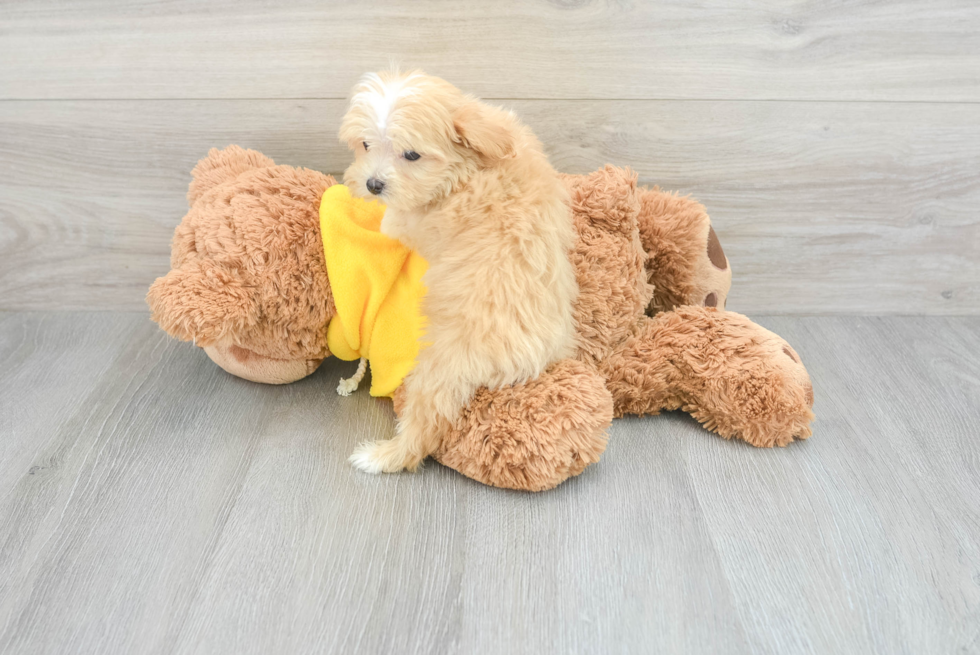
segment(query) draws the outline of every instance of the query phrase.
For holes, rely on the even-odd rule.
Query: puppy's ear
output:
[[[512,114],[502,109],[487,105],[475,100],[470,100],[459,107],[453,114],[453,122],[454,128],[461,142],[464,146],[474,150],[489,158],[502,159],[513,155],[516,149],[517,133],[517,126]]]

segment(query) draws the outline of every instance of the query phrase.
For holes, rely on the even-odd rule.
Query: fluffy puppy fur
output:
[[[423,280],[428,290],[421,309],[428,320],[417,363],[404,382],[404,404],[395,437],[389,440],[362,444],[350,458],[355,467],[372,473],[413,470],[437,448],[459,414],[480,387],[496,388],[536,379],[551,363],[574,354],[572,307],[579,289],[569,254],[576,241],[566,189],[532,132],[508,111],[484,104],[444,81],[421,72],[368,74],[356,85],[339,136],[356,154],[343,179],[355,195],[379,199],[388,207],[380,230],[414,249],[427,259],[430,266]]]

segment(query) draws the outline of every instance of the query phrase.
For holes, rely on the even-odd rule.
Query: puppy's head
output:
[[[447,196],[481,167],[514,155],[520,128],[512,113],[488,106],[465,94],[443,80],[416,71],[408,73],[388,72],[367,74],[353,89],[349,109],[342,120],[339,137],[355,154],[355,160],[344,173],[344,181],[354,195],[379,199],[390,207],[405,211],[422,208]]]

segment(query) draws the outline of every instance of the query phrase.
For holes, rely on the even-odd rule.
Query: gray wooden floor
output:
[[[793,343],[809,367],[816,390],[814,437],[783,450],[758,450],[711,436],[683,414],[618,420],[602,462],[553,491],[535,495],[486,488],[432,462],[419,474],[371,477],[352,470],[344,460],[357,441],[389,434],[394,423],[390,405],[360,392],[345,400],[334,394],[335,381],[352,367],[332,360],[309,379],[284,387],[259,386],[224,374],[195,347],[167,339],[142,313],[0,313],[0,653],[568,653],[572,652],[809,653],[978,653],[980,640],[980,318],[755,317]]]

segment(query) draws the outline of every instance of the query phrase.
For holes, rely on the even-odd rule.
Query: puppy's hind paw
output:
[[[384,460],[381,454],[385,442],[379,441],[362,443],[357,447],[349,458],[349,462],[357,469],[367,473],[376,474],[385,472]]]

